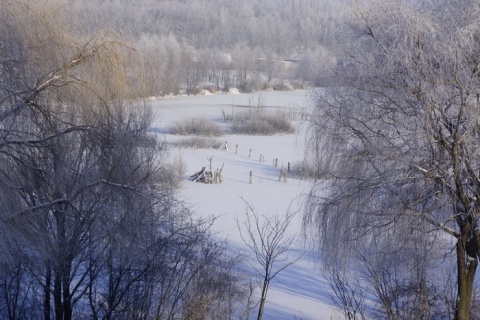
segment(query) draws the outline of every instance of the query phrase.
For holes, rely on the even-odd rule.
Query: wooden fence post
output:
[[[283,165],[280,171],[279,177],[279,181],[280,183],[283,179],[283,182],[287,183],[285,182],[287,182],[286,173],[283,168]]]

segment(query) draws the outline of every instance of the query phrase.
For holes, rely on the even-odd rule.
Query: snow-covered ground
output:
[[[228,143],[229,150],[201,149],[191,149],[171,150],[172,159],[179,155],[186,166],[188,176],[209,165],[208,158],[212,157],[212,170],[224,165],[223,172],[224,181],[220,184],[205,184],[192,182],[186,179],[183,183],[180,192],[182,199],[189,203],[198,215],[208,217],[216,217],[213,229],[219,237],[227,239],[232,245],[248,254],[247,248],[242,241],[236,220],[244,221],[247,201],[259,215],[283,215],[288,211],[297,213],[289,229],[289,234],[298,234],[298,240],[292,248],[291,259],[304,252],[300,260],[283,271],[272,281],[265,307],[264,319],[338,319],[340,314],[328,303],[328,287],[315,264],[311,254],[305,253],[305,245],[301,233],[302,212],[301,207],[303,196],[309,187],[309,182],[288,178],[286,183],[279,181],[279,173],[282,166],[286,169],[290,161],[292,167],[301,160],[304,148],[304,142],[296,133],[271,136],[254,136],[226,135],[220,138]],[[268,91],[249,94],[226,94],[195,96],[186,96],[152,99],[152,104],[156,117],[153,130],[163,134],[168,142],[179,138],[166,133],[166,127],[174,121],[191,117],[202,117],[222,124],[222,112],[229,113],[238,111],[248,106],[262,105],[274,110],[284,111],[292,115],[308,107],[310,102],[310,93],[304,89],[286,92]],[[252,171],[253,183],[249,183],[249,172]],[[274,166],[274,159],[278,159],[278,167]],[[264,161],[260,161],[260,155],[264,156]]]

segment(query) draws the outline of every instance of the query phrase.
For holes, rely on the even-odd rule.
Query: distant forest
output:
[[[227,90],[234,86],[245,92],[273,87],[282,88],[293,85],[320,84],[328,67],[336,63],[339,54],[335,50],[340,23],[348,13],[346,1],[314,0],[250,0],[238,1],[216,0],[172,0],[160,1],[146,0],[134,1],[128,0],[104,1],[70,0],[73,9],[84,26],[91,33],[103,28],[112,28],[128,35],[134,48],[141,51],[145,61],[147,90],[148,95],[176,94],[183,90],[189,93],[196,93],[208,83],[208,90]]]

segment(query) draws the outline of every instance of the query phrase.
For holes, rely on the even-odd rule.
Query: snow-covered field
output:
[[[205,149],[191,149],[171,150],[171,159],[178,159],[179,154],[186,167],[187,175],[193,174],[209,164],[208,158],[212,157],[212,170],[224,165],[223,172],[224,181],[220,184],[206,184],[193,182],[185,179],[180,190],[181,198],[189,203],[198,215],[206,217],[217,217],[212,229],[221,238],[227,239],[232,246],[249,255],[246,245],[242,242],[236,220],[244,221],[247,201],[260,215],[282,215],[288,212],[297,212],[295,218],[289,228],[288,234],[298,234],[298,239],[291,251],[290,258],[303,254],[300,260],[279,274],[272,282],[265,307],[264,319],[337,319],[339,315],[329,303],[327,292],[328,288],[313,260],[312,255],[306,252],[303,238],[300,234],[302,217],[301,206],[304,193],[309,189],[309,182],[288,178],[286,183],[279,181],[279,173],[282,166],[286,169],[290,161],[292,167],[302,159],[305,141],[296,133],[270,136],[254,136],[226,135],[220,138],[228,144],[228,150]],[[293,116],[297,112],[309,107],[310,93],[305,90],[286,91],[268,91],[249,94],[227,94],[192,96],[182,96],[152,99],[152,105],[156,117],[153,130],[164,135],[167,141],[173,141],[179,137],[166,134],[166,127],[174,121],[191,117],[202,117],[222,124],[222,112],[229,113],[238,111],[248,106],[263,105],[273,110],[284,111]],[[250,170],[253,176],[253,184],[249,183]],[[274,159],[278,159],[278,167],[274,166]],[[260,155],[264,156],[264,161],[260,161]]]

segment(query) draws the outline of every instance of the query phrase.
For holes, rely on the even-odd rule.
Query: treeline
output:
[[[181,166],[166,163],[167,147],[148,134],[152,117],[148,106],[140,99],[130,99],[142,95],[144,83],[140,53],[131,49],[125,40],[112,31],[92,32],[76,23],[75,13],[62,3],[7,0],[0,5],[0,246],[0,319],[178,319],[231,318],[247,310],[244,286],[237,277],[235,270],[238,261],[231,258],[226,245],[211,237],[209,231],[210,221],[200,221],[175,197],[175,186],[183,176]]]
[[[336,35],[347,12],[344,1],[314,0],[307,1],[299,0],[266,1],[252,0],[240,1],[202,0],[170,1],[153,1],[149,0],[135,1],[124,0],[99,2],[71,0],[69,5],[77,12],[82,24],[94,32],[100,28],[111,27],[129,34],[137,49],[142,51],[149,73],[147,79],[149,95],[176,93],[184,90],[188,93],[196,93],[205,84],[213,84],[216,90],[227,90],[232,86],[248,91],[280,85],[286,82],[321,84],[329,67],[336,62]]]

